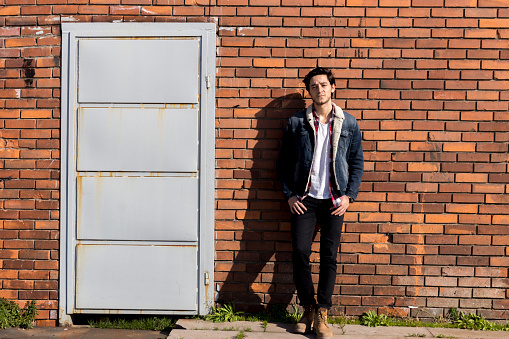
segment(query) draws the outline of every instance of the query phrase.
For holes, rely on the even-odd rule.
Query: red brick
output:
[[[5,47],[9,48],[16,47],[35,46],[36,44],[36,39],[34,38],[8,38],[4,40]]]
[[[110,6],[109,9],[109,14],[116,15],[116,14],[121,15],[136,15],[140,14],[141,8],[140,6]],[[96,11],[98,12],[96,13],[89,13],[92,14],[108,14],[108,12],[104,13],[102,13],[103,9],[102,8],[104,7],[107,11],[109,6],[95,6],[91,9],[95,11],[94,7],[98,7]],[[83,11],[83,10],[87,10],[87,7],[82,8],[82,6],[80,6],[80,10]],[[88,6],[88,7],[92,7],[93,6]]]
[[[5,6],[1,8],[0,9],[0,16],[13,16],[20,15],[20,6]]]
[[[505,215],[494,215],[493,218],[493,223],[496,224],[500,224],[509,225],[509,216]]]
[[[473,297],[476,298],[505,298],[505,291],[504,289],[486,288],[474,288],[473,291]]]
[[[472,298],[472,289],[468,288],[461,288],[453,287],[455,288],[447,287],[441,287],[440,290],[439,296],[444,297],[468,298]]]

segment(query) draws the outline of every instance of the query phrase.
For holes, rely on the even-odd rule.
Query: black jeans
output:
[[[329,309],[332,305],[332,294],[334,289],[337,267],[337,256],[344,216],[335,216],[331,215],[332,199],[316,199],[309,196],[302,200],[307,209],[303,215],[292,214],[292,225],[291,230],[293,249],[292,257],[293,263],[293,274],[299,300],[302,306],[315,304],[319,307]],[[314,289],[310,266],[311,245],[312,245],[314,232],[317,221],[320,225],[320,266],[319,279],[317,293],[317,298],[315,301]]]

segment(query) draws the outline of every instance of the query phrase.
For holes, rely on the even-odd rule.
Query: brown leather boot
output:
[[[314,305],[306,305],[308,306],[304,306],[304,312],[299,322],[296,324],[295,328],[295,332],[298,333],[303,334],[311,332],[315,315],[315,309]]]
[[[325,338],[329,338],[333,336],[331,329],[329,327],[327,320],[327,309],[323,308],[318,308],[318,309],[315,314],[314,324],[314,328],[317,336],[317,339]]]

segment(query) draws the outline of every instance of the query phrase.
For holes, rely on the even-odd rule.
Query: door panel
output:
[[[142,108],[112,108],[81,108],[78,119],[78,171],[144,171],[167,172],[196,172],[198,167],[198,109]]]
[[[198,103],[200,50],[200,42],[198,38],[178,39],[82,39],[79,43],[79,87],[79,101],[83,103]]]
[[[86,176],[78,178],[78,215],[77,238],[81,240],[114,240],[179,241],[198,241],[198,181],[196,177],[119,177]]]
[[[196,295],[197,283],[197,246],[137,246],[115,245],[77,245],[77,252],[78,259],[76,285],[77,292],[76,307],[87,309],[144,309],[163,310],[172,307],[176,307],[180,310],[195,310],[197,301]]]

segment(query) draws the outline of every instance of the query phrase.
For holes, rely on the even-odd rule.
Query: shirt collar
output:
[[[319,119],[318,115],[317,114],[313,103],[312,108],[312,112],[315,119]],[[332,114],[330,120],[332,120],[336,115],[335,111],[335,107],[336,106],[332,105]]]

